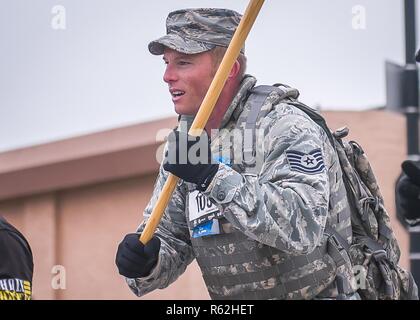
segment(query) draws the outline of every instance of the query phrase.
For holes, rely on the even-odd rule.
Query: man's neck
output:
[[[218,100],[208,121],[205,127],[206,132],[210,135],[212,132],[212,130],[219,129],[222,122],[223,118],[231,103],[239,88],[237,85],[234,89],[225,87],[220,95]]]
[[[207,123],[205,127],[206,132],[210,135],[214,129],[219,129],[223,118],[224,112],[219,112],[215,113],[216,110],[214,110]]]

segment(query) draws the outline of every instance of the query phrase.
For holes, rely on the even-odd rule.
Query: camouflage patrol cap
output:
[[[166,23],[167,35],[149,43],[148,47],[150,52],[155,55],[160,55],[164,53],[164,48],[167,47],[186,54],[194,54],[210,50],[217,46],[228,47],[230,42],[242,16],[238,13],[232,10],[213,8],[200,8],[196,9],[184,9],[171,12],[167,18]],[[244,53],[244,48],[242,48],[240,53]]]

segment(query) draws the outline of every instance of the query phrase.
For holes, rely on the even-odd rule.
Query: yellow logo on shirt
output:
[[[28,280],[14,279],[0,279],[0,300],[30,300],[32,295],[31,288],[31,284]]]

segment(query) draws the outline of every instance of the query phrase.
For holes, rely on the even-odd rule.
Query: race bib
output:
[[[189,193],[189,220],[193,227],[213,219],[221,216],[219,209],[211,202],[209,198],[202,194],[200,191],[197,190]]]
[[[220,230],[219,223],[217,219],[221,216],[219,209],[211,202],[209,198],[202,194],[200,191],[196,190],[197,191],[190,192],[188,197],[189,211],[189,219],[192,230],[192,235],[194,238],[203,236],[219,234]]]

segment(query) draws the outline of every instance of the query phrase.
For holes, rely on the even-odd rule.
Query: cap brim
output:
[[[150,52],[154,55],[163,55],[165,47],[167,47],[176,51],[187,54],[194,54],[204,52],[213,49],[215,45],[189,39],[183,38],[178,35],[174,34],[169,34],[149,43],[148,48]]]

